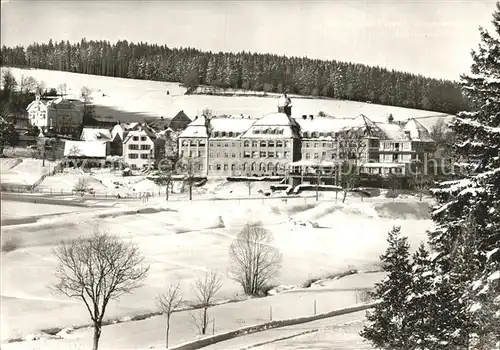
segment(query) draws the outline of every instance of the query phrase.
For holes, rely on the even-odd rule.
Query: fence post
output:
[[[213,320],[212,324],[213,322],[212,327],[212,333],[214,336],[215,332],[215,316],[214,316]]]
[[[316,305],[316,299],[314,299],[314,315],[316,315],[316,310],[317,312]]]
[[[273,318],[272,313],[272,305],[270,305],[269,314],[270,320],[271,322]]]

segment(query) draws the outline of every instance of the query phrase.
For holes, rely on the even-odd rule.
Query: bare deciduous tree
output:
[[[338,134],[339,145],[339,149],[342,150],[339,154],[339,172],[340,178],[339,182],[343,189],[343,196],[342,203],[344,203],[348,192],[354,189],[358,182],[360,175],[360,171],[364,161],[367,150],[367,139],[364,133],[361,129],[351,129]]]
[[[115,299],[140,287],[150,268],[144,264],[144,259],[137,246],[125,242],[118,237],[96,228],[91,237],[83,237],[73,240],[63,241],[54,251],[58,262],[55,273],[56,281],[52,288],[56,292],[72,298],[77,298],[83,301],[90,315],[94,327],[93,344],[93,349],[97,350],[101,332],[103,318],[109,301]]]
[[[168,348],[169,339],[170,321],[171,316],[174,311],[180,306],[183,301],[180,290],[180,286],[178,282],[177,284],[170,284],[166,289],[166,290],[159,294],[157,299],[157,303],[160,310],[166,317],[166,330],[165,347]]]
[[[165,186],[166,192],[166,199],[168,202],[169,196],[169,188],[172,184],[172,176],[174,172],[174,167],[175,169],[174,162],[168,158],[164,158],[159,162],[158,167],[158,171],[157,176],[154,181],[156,185],[161,186]]]
[[[199,158],[183,157],[176,164],[176,171],[184,176],[184,184],[187,184],[189,189],[189,200],[192,200],[192,189],[196,176],[200,174],[202,164]]]
[[[193,319],[199,330],[202,335],[206,334],[209,322],[208,313],[208,308],[213,305],[213,300],[216,294],[222,286],[222,277],[215,272],[210,272],[205,274],[205,277],[202,279],[197,279],[194,284],[192,288],[196,298],[197,304],[203,309],[199,315],[192,314]]]
[[[82,194],[88,190],[88,181],[87,179],[82,177],[83,178],[79,178],[77,182],[74,186],[73,191],[77,192],[78,193],[82,193]]]
[[[241,284],[246,294],[251,295],[256,295],[260,293],[273,277],[278,275],[283,261],[283,257],[279,250],[271,245],[273,241],[272,234],[260,225],[253,223],[247,223],[230,247],[230,254],[232,278]]]

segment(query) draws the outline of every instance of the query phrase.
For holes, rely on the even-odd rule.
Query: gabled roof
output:
[[[181,138],[192,137],[197,137],[206,138],[208,137],[207,126],[207,122],[208,122],[205,116],[200,116],[194,120],[187,126],[185,130],[183,130],[179,137]]]
[[[83,128],[80,139],[83,141],[94,141],[98,140],[107,141],[111,140],[112,138],[110,130],[106,129],[88,128]]]
[[[433,141],[428,130],[419,122],[415,119],[413,118],[408,120],[408,121],[404,127],[404,131],[409,132],[410,134],[410,138],[413,140],[418,140],[422,141],[427,142]]]
[[[64,148],[64,157],[76,157],[99,158],[106,158],[106,142],[102,141],[74,141],[66,140]]]
[[[285,113],[271,113],[254,122],[246,132],[241,136],[247,138],[261,138],[264,133],[266,138],[287,138],[298,137],[300,127],[296,120],[288,117]]]
[[[147,136],[152,140],[154,141],[156,139],[156,135],[154,131],[145,123],[141,123],[143,124],[138,124],[126,131],[126,135],[124,135],[124,138],[123,143],[125,143],[129,141],[132,136]]]

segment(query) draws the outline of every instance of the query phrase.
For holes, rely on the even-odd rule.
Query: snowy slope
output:
[[[209,108],[216,114],[243,114],[259,118],[268,113],[275,112],[277,108],[277,102],[276,97],[258,97],[252,96],[246,97],[238,96],[232,97],[201,95],[184,95],[186,89],[176,83],[116,78],[46,70],[10,68],[15,77],[19,80],[23,76],[31,76],[39,81],[43,81],[48,88],[52,87],[56,88],[61,84],[67,84],[67,93],[75,97],[79,95],[82,86],[86,86],[92,89],[95,104],[128,112],[141,113],[150,116],[171,118],[182,109],[191,118],[202,113],[203,109]],[[404,120],[415,117],[442,115],[442,113],[349,101],[342,101],[327,99],[293,98],[293,116],[316,114],[321,111],[337,117],[354,117],[360,114],[364,114],[374,121],[385,121],[387,115],[391,112],[396,120]]]

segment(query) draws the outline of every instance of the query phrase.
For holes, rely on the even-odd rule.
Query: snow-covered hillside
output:
[[[82,87],[86,86],[92,89],[95,104],[123,111],[143,114],[147,116],[170,118],[183,109],[191,118],[202,113],[203,109],[209,108],[216,114],[241,114],[260,117],[268,113],[276,111],[276,97],[236,96],[184,95],[186,89],[179,84],[163,82],[107,77],[57,71],[31,69],[9,68],[18,80],[23,76],[31,76],[39,81],[43,81],[48,88],[56,88],[61,84],[66,84],[68,94],[73,97],[78,96]],[[393,114],[395,120],[404,120],[415,117],[434,116],[426,121],[432,125],[436,116],[442,116],[442,113],[357,102],[326,99],[294,98],[293,103],[293,114],[297,116],[315,114],[321,111],[337,117],[353,117],[362,113],[368,116],[374,121],[384,121],[389,113]]]

